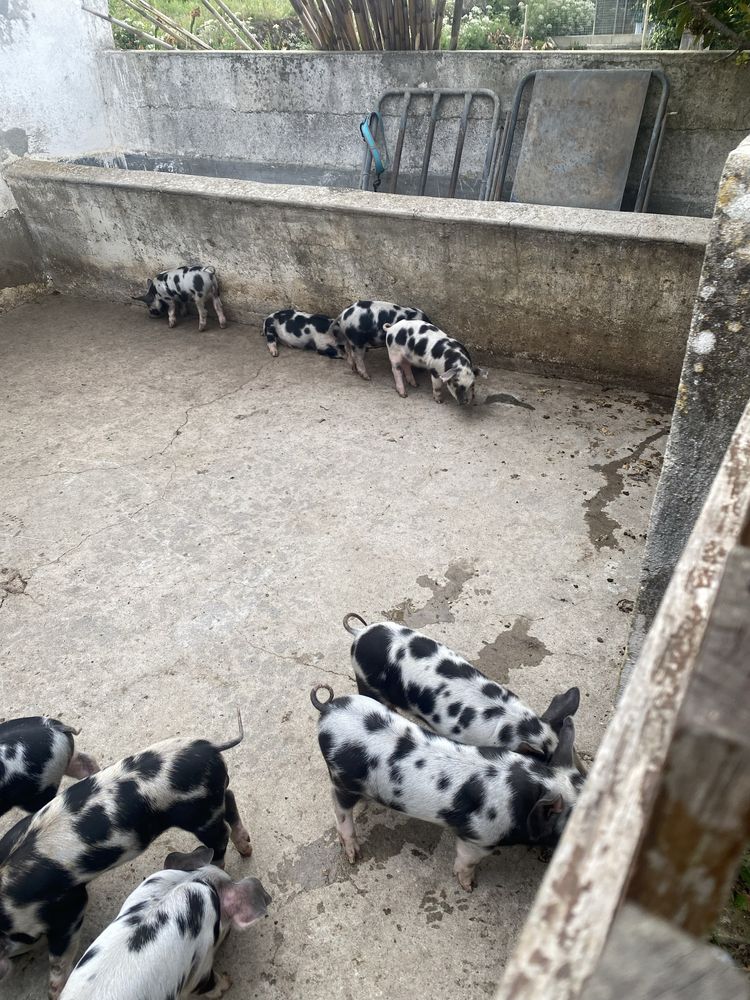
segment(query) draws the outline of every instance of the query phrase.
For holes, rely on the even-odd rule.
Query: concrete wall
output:
[[[601,380],[633,383],[665,393],[675,390],[709,226],[708,221],[545,207],[453,201],[105,169],[18,159],[6,175],[44,256],[44,265],[61,291],[121,300],[142,288],[145,276],[176,263],[202,261],[217,265],[230,315],[252,321],[286,305],[334,314],[357,297],[392,299],[422,306],[438,323],[483,354]]]
[[[729,156],[722,178],[695,306],[664,463],[652,510],[644,562],[623,679],[626,683],[677,563],[703,505],[736,426],[750,396],[750,136]]]
[[[113,44],[109,26],[81,10],[80,4],[67,0],[0,0],[0,163],[13,155],[38,154],[71,154],[109,146],[111,142],[97,56]],[[32,292],[37,286],[41,276],[28,232],[9,190],[0,177],[0,307],[19,301],[28,287]],[[90,6],[106,10],[107,0],[95,0]]]
[[[396,87],[488,88],[499,93],[504,117],[519,79],[536,68],[662,68],[672,84],[667,130],[653,185],[652,210],[710,217],[725,158],[750,129],[750,89],[747,71],[724,53],[630,52],[283,53],[197,53],[120,51],[103,54],[102,66],[113,134],[118,148],[128,151],[195,157],[244,158],[254,163],[304,165],[358,173],[364,151],[357,124],[385,89]],[[470,131],[465,157],[467,165],[476,169],[482,154],[477,132]],[[418,149],[405,147],[405,170],[418,167]],[[438,133],[435,150],[435,165],[446,172],[446,163]],[[655,89],[647,104],[646,123],[650,123],[656,103]],[[646,136],[642,136],[636,160],[643,155]],[[444,138],[455,135],[455,118]]]

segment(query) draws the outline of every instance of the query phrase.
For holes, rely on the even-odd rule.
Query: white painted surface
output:
[[[55,155],[80,153],[111,146],[105,103],[98,72],[98,54],[105,49],[114,47],[109,25],[82,10],[79,0],[0,0],[0,145],[0,163],[8,151]],[[0,217],[15,206],[7,186],[0,179]],[[106,12],[108,0],[89,0],[86,6]]]

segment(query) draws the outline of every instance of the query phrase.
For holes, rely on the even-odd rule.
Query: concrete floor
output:
[[[480,865],[475,893],[465,895],[451,876],[453,837],[439,829],[372,806],[362,815],[366,859],[350,870],[335,841],[327,775],[319,753],[309,689],[316,681],[331,683],[337,694],[354,690],[341,616],[354,609],[371,621],[389,613],[448,643],[542,711],[553,694],[577,683],[583,698],[576,724],[580,750],[593,754],[609,717],[668,420],[662,402],[628,391],[494,370],[471,412],[433,403],[428,387],[398,399],[382,352],[371,356],[372,384],[361,383],[341,363],[286,349],[273,361],[256,329],[236,325],[199,334],[192,318],[171,332],[140,309],[49,297],[0,317],[3,414],[0,442],[0,672],[4,717],[47,712],[83,729],[78,745],[105,764],[169,735],[186,734],[224,739],[235,732],[235,705],[242,706],[246,743],[227,754],[231,781],[256,849],[250,862],[228,853],[229,872],[258,875],[274,898],[270,919],[228,942],[216,965],[235,980],[237,997],[381,998],[427,1000],[458,991],[468,998],[490,996],[545,868],[536,850],[505,849]],[[93,882],[84,938],[86,943],[114,916],[124,897],[174,849],[191,849],[191,838],[173,831],[135,862]],[[5,985],[17,1000],[44,996],[46,961],[35,956]]]

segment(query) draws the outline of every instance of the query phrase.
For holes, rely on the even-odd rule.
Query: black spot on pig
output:
[[[427,637],[418,635],[413,637],[410,644],[410,649],[411,655],[415,658],[428,658],[437,653],[438,649],[437,643]]]
[[[364,718],[364,725],[368,732],[375,732],[384,729],[388,723],[388,718],[376,711],[374,711],[367,714]]]
[[[194,938],[198,937],[202,927],[205,910],[205,902],[202,893],[196,889],[190,888],[187,892],[187,912],[178,914],[177,919],[177,925],[181,935],[185,937],[190,936]]]
[[[203,291],[204,284],[203,278],[199,274],[195,274],[192,281],[194,289],[199,293]]]
[[[480,812],[485,803],[486,795],[485,785],[478,774],[472,776],[461,785],[455,793],[450,807],[439,811],[438,815],[449,825],[455,829],[459,837],[470,840],[474,833],[473,818],[475,814]]]
[[[407,334],[406,330],[402,329],[396,333],[394,339],[396,344],[403,347],[406,343],[407,338]]]
[[[74,824],[74,830],[84,843],[92,845],[107,840],[112,831],[112,823],[103,805],[96,804],[83,813]]]
[[[111,846],[98,846],[92,847],[77,859],[77,865],[84,873],[101,872],[117,864],[124,854],[124,848],[117,845]]]
[[[127,945],[129,951],[133,953],[137,953],[143,950],[147,946],[155,941],[159,935],[160,929],[169,921],[166,912],[158,910],[150,921],[141,923],[136,927],[133,933],[128,940]]]
[[[394,764],[401,761],[411,754],[416,748],[416,744],[411,733],[407,731],[398,739],[393,752],[388,760],[388,764]]]
[[[366,748],[360,744],[347,740],[334,750],[331,756],[330,761],[338,776],[347,786],[360,786],[369,773],[369,758]]]
[[[81,780],[68,787],[63,794],[67,808],[74,814],[81,811],[97,788],[96,779],[91,777]]]
[[[436,667],[436,672],[442,676],[449,678],[457,678],[470,679],[477,675],[478,671],[469,664],[463,661],[455,661],[446,658]]]
[[[126,758],[123,762],[127,771],[138,775],[144,779],[153,779],[160,773],[163,763],[159,755],[151,751],[144,751],[136,756]]]
[[[469,707],[465,707],[458,718],[458,723],[462,728],[466,728],[472,723],[476,716],[476,709]]]

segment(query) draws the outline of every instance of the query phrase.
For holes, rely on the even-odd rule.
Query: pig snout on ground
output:
[[[240,718],[240,736],[223,744],[177,738],[166,740],[122,760],[95,775],[76,782],[34,814],[18,822],[0,841],[0,953],[12,958],[46,935],[50,961],[50,1000],[58,999],[73,962],[87,899],[86,885],[100,874],[138,857],[156,837],[172,827],[183,828],[212,850],[215,866],[222,866],[229,837],[241,855],[251,855],[250,837],[240,818],[235,798],[228,786],[228,775],[222,752],[238,744],[243,736]]]
[[[218,319],[220,328],[225,329],[227,322],[219,292],[219,283],[214,267],[194,265],[181,267],[161,272],[149,281],[147,292],[139,296],[131,296],[134,300],[144,302],[148,307],[150,315],[155,319],[163,316],[166,310],[170,329],[176,326],[178,316],[191,302],[195,304],[199,317],[199,332],[205,331],[207,320],[207,304],[212,302]]]
[[[429,322],[409,319],[402,319],[385,326],[385,340],[393,373],[396,390],[400,396],[406,397],[404,378],[409,385],[416,387],[417,383],[411,366],[428,370],[431,378],[435,402],[442,403],[443,385],[447,386],[450,393],[459,404],[466,405],[474,402],[476,377],[485,375],[487,371],[473,366],[470,355],[466,347]]]
[[[218,999],[230,988],[231,982],[226,975],[215,973],[214,966],[216,951],[231,928],[242,932],[266,915],[271,898],[257,878],[248,878],[235,882],[224,872],[212,864],[212,851],[202,846],[189,854],[173,853],[165,860],[165,869],[149,877],[127,898],[117,917],[95,940],[80,959],[61,995],[61,1000],[158,1000],[197,995]]]
[[[27,812],[35,812],[55,796],[64,775],[80,779],[99,772],[99,767],[93,757],[75,750],[74,737],[78,731],[53,718],[38,716],[10,720],[0,725],[0,817],[16,806]]]
[[[548,761],[557,745],[564,718],[575,715],[581,698],[576,686],[556,697],[540,717],[509,689],[489,679],[465,659],[444,645],[403,625],[387,621],[355,629],[348,623],[356,616],[347,615],[344,626],[355,637],[350,650],[359,694],[378,700],[389,707],[413,713],[442,735],[452,740],[477,746],[494,746],[536,756]]]
[[[454,742],[422,728],[362,695],[345,696],[322,702],[317,687],[310,696],[319,712],[319,745],[329,771],[337,832],[349,862],[354,863],[361,852],[352,810],[361,799],[371,799],[407,815],[453,829],[457,837],[454,871],[461,886],[470,892],[477,863],[498,846],[521,844],[555,847],[585,779],[575,766],[573,756],[574,729],[572,719],[564,719],[557,747],[548,763],[498,748],[471,746]]]

